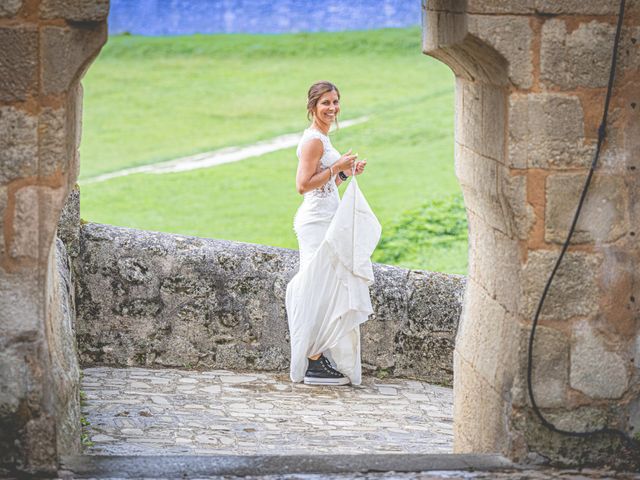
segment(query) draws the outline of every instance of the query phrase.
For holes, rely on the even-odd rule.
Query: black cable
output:
[[[593,431],[575,432],[558,428],[544,417],[537,404],[533,393],[532,376],[533,348],[535,333],[541,311],[550,286],[568,248],[573,234],[599,158],[601,147],[606,135],[606,128],[609,105],[614,83],[617,58],[625,7],[625,0],[621,0],[620,5],[609,78],[602,121],[598,129],[598,137],[596,151],[578,203],[576,211],[566,239],[563,245],[562,249],[544,289],[533,320],[529,341],[528,352],[527,381],[529,396],[533,410],[543,425],[554,432],[575,437],[588,437],[601,434],[612,434],[622,438],[626,445],[638,443],[622,430],[605,427]]]

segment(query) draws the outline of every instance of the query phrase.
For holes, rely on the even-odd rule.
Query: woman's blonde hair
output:
[[[319,100],[324,94],[333,91],[337,92],[338,98],[340,98],[340,93],[337,87],[333,83],[326,81],[320,81],[315,83],[310,87],[308,91],[307,102],[307,116],[308,120],[311,120]],[[337,115],[335,121],[337,126],[338,124]]]

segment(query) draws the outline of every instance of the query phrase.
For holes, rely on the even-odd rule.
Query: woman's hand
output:
[[[335,162],[334,166],[337,171],[345,171],[350,173],[353,169],[354,163],[357,158],[358,154],[352,154],[350,149]]]
[[[355,175],[359,175],[362,174],[365,168],[367,163],[366,160],[364,160],[355,163]]]

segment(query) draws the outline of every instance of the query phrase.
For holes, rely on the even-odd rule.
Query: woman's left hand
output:
[[[364,170],[367,163],[366,160],[362,160],[364,161],[360,161],[356,162],[355,167],[355,175],[359,175],[363,173]]]

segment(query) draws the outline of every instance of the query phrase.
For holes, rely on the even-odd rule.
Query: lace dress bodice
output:
[[[304,132],[300,140],[296,151],[298,159],[300,158],[302,146],[311,139],[315,138],[320,139],[323,145],[323,154],[318,165],[316,174],[328,168],[336,162],[340,158],[340,154],[332,145],[328,136],[313,128],[307,128]],[[324,185],[304,194],[305,199],[310,198],[325,198],[332,197],[337,194],[337,188],[335,182],[335,178],[338,172],[334,172],[334,175]]]

